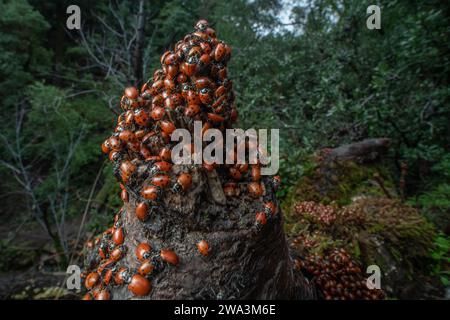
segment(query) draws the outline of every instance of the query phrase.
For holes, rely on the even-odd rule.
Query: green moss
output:
[[[308,201],[312,201],[325,204],[336,203],[343,206],[351,203],[353,197],[362,195],[371,196],[384,196],[385,194],[379,183],[374,178],[374,174],[379,175],[385,189],[395,196],[395,185],[386,170],[377,165],[359,165],[351,161],[343,161],[338,163],[334,163],[325,168],[316,163],[307,167],[299,181],[290,194],[287,195],[283,204],[283,208],[288,212],[292,207],[295,202]],[[310,158],[309,163],[315,163]]]

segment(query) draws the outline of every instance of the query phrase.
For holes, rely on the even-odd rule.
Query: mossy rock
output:
[[[287,214],[286,217],[289,229],[290,219],[289,212],[292,212],[292,207],[295,203],[305,201],[313,201],[318,203],[329,204],[346,205],[350,204],[355,197],[364,196],[386,196],[386,192],[392,197],[396,197],[397,193],[395,188],[395,184],[389,173],[383,166],[375,164],[359,164],[350,160],[329,163],[325,166],[311,158],[305,167],[307,168],[297,184],[286,198],[282,205]]]
[[[344,248],[364,267],[371,265],[378,265],[382,271],[384,288],[389,297],[396,298],[419,298],[423,283],[411,284],[414,279],[427,277],[430,273],[430,268],[432,261],[430,253],[433,248],[436,235],[435,227],[422,216],[419,211],[397,199],[375,196],[366,196],[355,199],[351,204],[344,206],[336,206],[336,214],[332,223],[325,225],[294,212],[290,213],[289,235],[293,238],[300,237],[306,242],[313,242],[311,246],[300,248],[304,255],[311,253],[322,255],[325,251],[331,248]],[[347,215],[356,215],[358,219],[352,219]]]

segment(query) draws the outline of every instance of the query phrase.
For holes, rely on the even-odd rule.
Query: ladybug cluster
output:
[[[304,260],[295,259],[295,268],[302,271],[304,275],[312,279],[314,283],[323,295],[323,298],[330,300],[353,300],[357,299],[370,300],[377,300],[385,298],[382,290],[376,289],[369,289],[360,267],[343,248],[333,250],[330,254],[325,257],[313,254],[308,255]]]
[[[202,135],[207,129],[216,128],[223,132],[237,120],[237,110],[234,102],[235,98],[232,88],[232,81],[228,78],[227,63],[231,56],[231,47],[218,40],[215,33],[206,20],[199,20],[195,26],[195,31],[187,35],[170,50],[161,55],[161,68],[155,71],[152,78],[145,83],[140,90],[133,87],[127,87],[120,101],[122,112],[118,118],[115,131],[101,146],[103,153],[108,154],[121,188],[121,198],[124,203],[128,203],[131,194],[135,202],[135,218],[144,223],[157,211],[162,212],[164,196],[170,193],[187,193],[193,187],[192,166],[184,166],[175,170],[172,160],[172,149],[175,145],[171,140],[171,134],[178,128],[184,128],[192,132],[194,121],[202,121]],[[123,224],[124,208],[116,216],[112,227],[107,230],[89,246],[98,248],[99,264],[96,270],[86,275],[85,286],[89,291],[83,299],[110,299],[109,288],[114,285],[127,285],[130,292],[136,296],[145,296],[151,292],[151,278],[166,265],[179,265],[179,258],[174,251],[166,249],[155,250],[149,243],[139,243],[135,249],[135,253],[140,265],[135,271],[119,264],[129,249],[124,244],[126,234]],[[255,213],[255,226],[258,231],[271,219],[277,216],[277,207],[272,192],[267,192],[268,187],[274,192],[281,183],[279,176],[271,177],[261,177],[261,164],[258,160],[256,164],[242,164],[222,165],[204,162],[200,167],[207,173],[215,170],[220,178],[225,197],[236,197],[246,191],[256,199],[262,199],[259,211]],[[199,253],[207,258],[211,248],[206,240],[201,240],[196,245]],[[263,151],[259,150],[258,156],[262,157]]]
[[[346,224],[361,224],[365,221],[365,217],[363,213],[359,210],[350,207],[338,208],[331,205],[326,205],[312,201],[306,201],[295,204],[294,209],[294,213],[309,220],[317,226],[322,227],[329,227],[335,224],[345,225]]]
[[[312,201],[305,201],[295,204],[294,209],[295,213],[304,217],[312,220],[316,223],[328,226],[335,221],[337,217],[335,208],[332,206],[314,202]]]

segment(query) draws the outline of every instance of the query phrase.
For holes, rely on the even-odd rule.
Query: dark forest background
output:
[[[374,137],[391,138],[391,148],[382,165],[395,182],[401,178],[403,164],[407,164],[407,173],[400,193],[404,202],[418,209],[438,230],[436,239],[443,255],[448,251],[448,233],[450,201],[450,60],[450,3],[443,1],[413,1],[407,0],[377,1],[382,11],[381,30],[368,30],[366,9],[373,1],[349,0],[309,0],[305,1],[247,0],[210,1],[202,0],[142,1],[74,1],[0,0],[0,200],[1,206],[0,271],[7,275],[28,272],[32,268],[47,271],[65,270],[84,240],[99,232],[108,223],[121,205],[119,185],[115,182],[111,166],[101,153],[100,144],[110,133],[119,113],[119,100],[124,88],[150,78],[159,64],[159,56],[192,29],[198,18],[207,18],[221,39],[232,45],[233,53],[229,66],[234,85],[240,118],[237,127],[280,128],[281,174],[285,186],[278,196],[286,200],[310,164],[310,157],[319,150]],[[66,7],[75,3],[81,7],[82,31],[66,29]],[[139,26],[139,9],[146,14],[141,34]],[[446,274],[441,273],[442,282],[448,281]]]

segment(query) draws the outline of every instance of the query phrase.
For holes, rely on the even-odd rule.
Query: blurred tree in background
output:
[[[279,128],[281,133],[281,172],[287,187],[283,196],[302,174],[308,156],[317,150],[371,137],[389,137],[393,146],[385,168],[398,178],[402,162],[408,164],[405,195],[411,203],[420,207],[431,220],[444,229],[450,207],[449,98],[449,30],[450,4],[440,1],[380,1],[382,15],[381,30],[368,30],[366,9],[371,1],[349,0],[310,0],[306,1],[248,0],[210,1],[203,0],[139,1],[77,1],[82,13],[82,31],[66,29],[66,8],[74,1],[0,0],[0,83],[1,141],[0,183],[4,236],[0,243],[0,249],[5,250],[25,232],[43,230],[54,246],[44,249],[56,253],[61,264],[65,264],[73,252],[79,225],[88,216],[81,232],[94,232],[112,217],[120,202],[111,169],[100,154],[100,143],[111,131],[119,110],[119,100],[124,87],[138,84],[150,77],[159,64],[158,56],[173,46],[175,40],[192,30],[193,24],[200,18],[207,18],[223,40],[232,45],[233,55],[230,70],[236,93],[241,127]],[[2,262],[3,270],[11,266]]]

